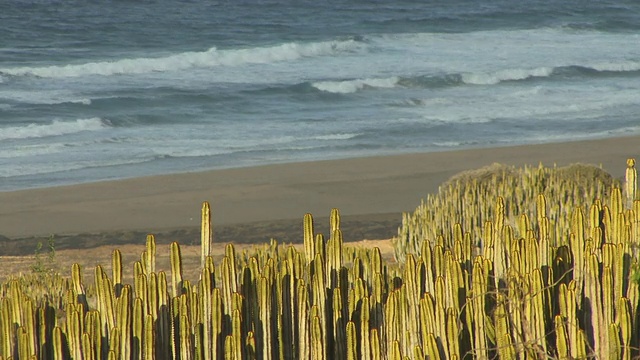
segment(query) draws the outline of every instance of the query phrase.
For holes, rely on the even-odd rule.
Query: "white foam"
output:
[[[591,68],[598,71],[623,72],[640,71],[640,62],[630,61],[624,62],[611,62],[607,63],[605,62],[588,66]]]
[[[546,90],[541,86],[534,86],[534,87],[523,89],[525,90],[517,90],[510,93],[506,95],[506,97],[519,98],[525,99],[530,97],[533,96],[542,95],[544,94]]]
[[[473,147],[481,145],[484,143],[485,145],[493,143],[494,144],[504,143],[505,141],[501,139],[485,141],[479,140],[473,140],[471,139],[466,141],[448,141],[432,142],[432,146],[436,148],[440,148],[437,150],[442,150],[441,148],[445,148],[450,149],[452,148]]]
[[[433,142],[433,145],[439,147],[455,148],[460,146],[465,145],[465,142],[457,141],[442,141],[440,142]]]
[[[13,139],[18,139],[37,138],[57,136],[76,133],[86,131],[95,131],[104,129],[110,127],[110,121],[97,118],[79,119],[72,121],[65,121],[55,120],[47,124],[31,124],[23,126],[16,126],[0,128],[0,140]]]
[[[38,89],[36,90],[24,91],[12,89],[13,90],[0,91],[0,99],[15,102],[29,104],[50,105],[70,103],[87,105],[91,105],[91,99],[87,98],[81,98],[69,91],[63,90],[42,90]]]
[[[20,157],[37,156],[53,154],[61,152],[66,146],[64,143],[51,143],[49,144],[41,144],[18,146],[11,147],[3,149],[0,149],[0,158],[12,159],[15,158]]]
[[[90,160],[70,162],[40,162],[36,165],[30,164],[13,163],[3,167],[0,177],[10,178],[10,177],[36,175],[54,173],[92,168],[117,166],[137,164],[147,162],[155,159],[151,157],[147,157],[145,158],[134,158],[128,159],[124,158],[105,160]]]
[[[525,139],[514,139],[510,142],[528,142],[532,143],[543,142],[574,141],[579,140],[596,139],[607,138],[616,136],[630,136],[640,134],[640,126],[630,126],[628,127],[623,127],[615,129],[598,131],[596,132],[592,131],[576,132],[552,134],[548,133],[540,134],[528,134]]]
[[[78,104],[89,105],[92,103],[91,99],[83,98],[85,99],[74,99],[63,101],[63,103],[74,103]]]
[[[327,141],[336,140],[348,140],[356,137],[360,135],[361,134],[351,133],[339,133],[335,134],[321,135],[314,137],[314,139],[319,140]]]
[[[160,157],[171,157],[175,158],[192,157],[204,157],[222,155],[232,153],[232,151],[215,148],[208,146],[199,146],[195,145],[192,147],[185,146],[159,147],[153,147],[149,149],[157,156]]]
[[[128,143],[134,142],[152,152],[155,156],[162,157],[182,158],[215,156],[254,151],[283,151],[312,149],[318,145],[309,145],[313,141],[337,141],[353,139],[361,134],[355,133],[334,133],[323,135],[299,137],[292,135],[261,137],[255,135],[241,139],[237,138],[237,134],[232,134],[225,138],[221,133],[217,135],[223,138],[214,139],[210,138],[199,138],[196,133],[190,138],[168,139],[150,139],[149,137],[132,139],[128,139]],[[202,129],[203,132],[209,131]]]
[[[392,71],[408,75],[415,74],[427,75],[460,74],[463,82],[476,85],[493,85],[504,81],[525,79],[533,77],[546,77],[552,75],[554,69],[576,66],[598,70],[621,71],[640,71],[640,49],[636,46],[628,46],[638,42],[638,34],[618,33],[604,33],[600,31],[581,31],[546,28],[521,30],[496,30],[465,33],[425,33],[384,35],[367,37],[372,50],[369,54],[366,70],[382,68],[382,71]],[[409,62],[405,59],[416,59]]]
[[[534,77],[549,77],[553,72],[553,67],[538,67],[540,68],[528,69],[508,69],[485,73],[468,73],[462,74],[462,81],[467,84],[478,85],[493,85],[505,81],[511,81],[522,80]]]
[[[40,77],[51,78],[77,77],[91,75],[101,75],[106,76],[122,74],[141,74],[155,72],[163,72],[176,71],[194,68],[206,68],[220,66],[237,66],[245,64],[258,64],[297,60],[304,57],[324,56],[342,52],[356,51],[365,45],[353,40],[345,41],[330,41],[311,43],[285,43],[277,46],[240,49],[219,50],[214,47],[202,52],[187,52],[156,58],[136,58],[97,62],[40,67],[24,67],[0,69],[2,73],[17,76],[31,75]]]
[[[448,104],[427,103],[428,99],[424,102],[423,106],[414,106],[401,108],[406,112],[421,117],[426,124],[472,123],[486,123],[494,121],[524,119],[528,121],[539,121],[541,125],[546,121],[554,121],[558,119],[568,119],[567,123],[575,123],[585,120],[604,117],[624,111],[630,111],[637,106],[637,87],[633,86],[627,89],[621,88],[623,84],[596,86],[584,86],[579,83],[574,85],[565,85],[560,88],[549,86],[532,89],[517,87],[496,87],[494,91],[488,92],[479,88],[470,97],[468,89],[456,88],[447,91],[452,102]]]
[[[354,93],[366,87],[379,88],[394,88],[399,82],[399,77],[390,77],[388,78],[375,78],[359,79],[343,81],[330,81],[314,82],[312,86],[322,91],[333,93],[339,93],[343,94],[350,93]]]

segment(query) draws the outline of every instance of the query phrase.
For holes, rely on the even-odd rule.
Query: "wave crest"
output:
[[[285,43],[277,46],[227,50],[219,50],[214,47],[202,52],[186,52],[159,58],[137,58],[108,61],[41,67],[25,67],[0,69],[0,73],[16,76],[25,76],[29,75],[47,78],[54,78],[77,77],[91,75],[99,75],[106,76],[124,74],[141,74],[145,73],[177,71],[193,68],[204,68],[220,66],[236,66],[246,64],[255,64],[291,61],[305,57],[324,56],[343,52],[356,51],[362,48],[364,44],[354,40],[345,40],[343,41],[328,41],[304,44],[300,43]]]
[[[336,133],[334,134],[320,135],[313,137],[313,139],[318,140],[324,141],[343,140],[349,140],[361,135],[362,134],[354,133]]]
[[[17,126],[0,128],[0,140],[15,139],[40,138],[64,135],[87,131],[96,131],[111,127],[111,123],[107,120],[97,118],[79,119],[72,121],[65,121],[55,120],[47,124],[31,124],[24,126]]]
[[[92,101],[90,98],[85,98],[79,97],[70,92],[64,91],[50,91],[46,90],[36,91],[7,89],[7,91],[0,91],[0,100],[28,104],[47,105],[70,104],[74,104],[91,105]]]
[[[631,72],[640,71],[640,62],[630,61],[625,62],[617,63],[602,63],[591,66],[591,68],[597,71],[604,72]]]
[[[461,78],[464,83],[474,85],[494,85],[504,81],[515,81],[528,79],[534,77],[548,77],[553,73],[554,69],[553,67],[538,67],[540,68],[528,69],[508,69],[486,73],[466,73],[461,75]]]
[[[359,79],[343,81],[329,81],[315,82],[311,84],[314,88],[322,91],[341,94],[354,93],[367,87],[376,88],[394,88],[400,81],[399,77],[391,77],[389,78],[375,78]]]

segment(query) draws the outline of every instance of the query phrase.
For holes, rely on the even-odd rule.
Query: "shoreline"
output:
[[[640,157],[640,136],[604,139],[434,152],[278,164],[184,173],[4,192],[0,192],[0,235],[12,239],[61,235],[139,232],[158,233],[199,228],[201,203],[206,200],[211,203],[213,228],[261,222],[299,221],[300,226],[304,213],[311,212],[315,218],[327,217],[332,207],[339,208],[343,216],[397,215],[399,224],[402,212],[413,211],[427,194],[437,191],[439,185],[458,172],[481,167],[497,162],[509,165],[565,165],[578,162],[600,165],[615,177],[623,176],[627,157]]]
[[[259,164],[228,166],[223,166],[193,170],[168,172],[155,174],[153,173],[134,176],[115,177],[106,179],[90,180],[83,182],[74,183],[58,182],[54,184],[45,186],[31,186],[23,188],[11,188],[3,190],[0,189],[0,194],[49,189],[65,188],[85,185],[113,183],[141,179],[149,179],[161,177],[181,176],[195,174],[205,174],[215,172],[220,172],[264,167],[331,162],[353,161],[361,159],[374,159],[396,157],[418,156],[428,154],[443,154],[461,152],[483,151],[505,149],[517,149],[525,147],[533,147],[549,145],[593,143],[609,141],[616,139],[640,139],[640,134],[636,134],[599,138],[578,139],[532,143],[488,146],[484,145],[479,147],[471,146],[445,150],[439,149],[434,149],[412,152],[405,152],[389,153],[377,155],[357,155],[349,157],[340,157],[320,159],[290,160],[291,161],[283,160],[263,164]]]

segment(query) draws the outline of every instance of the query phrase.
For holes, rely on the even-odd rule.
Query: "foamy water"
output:
[[[273,163],[608,137],[640,133],[640,46],[640,7],[634,2],[607,5],[593,0],[571,5],[532,1],[522,5],[513,2],[428,4],[402,0],[383,7],[368,3],[334,4],[301,1],[294,4],[228,3],[223,11],[213,3],[179,4],[163,0],[153,3],[114,2],[107,7],[97,4],[59,3],[54,13],[46,4],[33,3],[27,10],[16,0],[0,4],[0,30],[9,35],[0,49],[0,191],[157,174]],[[27,16],[36,21],[29,26],[18,20]]]
[[[0,140],[17,139],[42,138],[47,137],[56,137],[83,132],[98,131],[109,127],[110,125],[108,121],[97,118],[89,119],[78,119],[74,121],[64,121],[54,120],[48,124],[30,124],[22,126],[4,127],[0,129]]]

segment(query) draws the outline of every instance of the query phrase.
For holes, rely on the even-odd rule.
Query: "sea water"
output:
[[[4,0],[0,2],[0,191],[171,173],[288,162],[576,140],[640,134],[640,2],[591,0],[571,1],[469,0],[438,1],[198,0],[114,0],[106,1]]]

